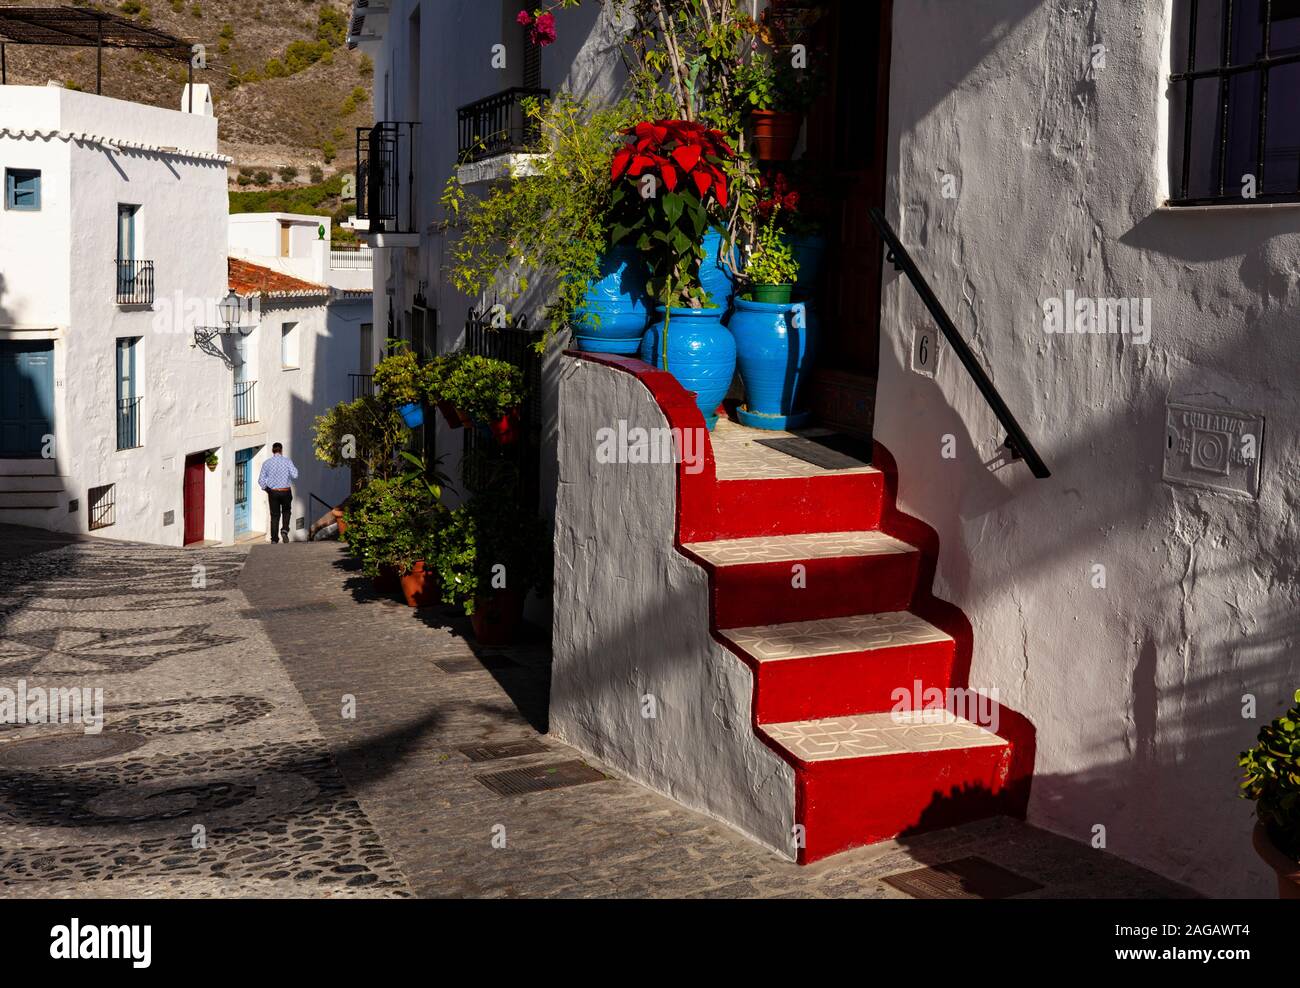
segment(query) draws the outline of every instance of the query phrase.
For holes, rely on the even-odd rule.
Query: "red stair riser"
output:
[[[796,768],[796,822],[804,824],[805,846],[799,853],[799,863],[806,864],[851,848],[891,839],[905,833],[919,833],[1001,813],[1012,815],[1022,812],[1015,789],[1006,787],[1013,754],[1008,746],[991,746],[818,762]]]
[[[919,553],[884,553],[866,556],[852,556],[715,567],[704,564],[712,570],[716,627],[723,629],[792,622],[906,609],[914,593]],[[800,587],[794,586],[794,565],[805,566]]]
[[[931,687],[946,690],[954,685],[952,679],[955,645],[950,640],[923,644],[899,646],[885,649],[754,663],[756,686],[755,714],[758,724],[820,719],[893,710],[896,704],[894,691],[903,688],[912,696],[916,681],[921,681],[921,695]]]
[[[880,521],[884,486],[880,473],[760,480],[726,480],[707,485],[683,482],[679,531],[683,543],[767,535],[786,535],[875,529]]]

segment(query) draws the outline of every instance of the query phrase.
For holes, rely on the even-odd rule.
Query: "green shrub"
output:
[[[397,473],[396,452],[408,434],[399,415],[372,396],[362,396],[354,401],[338,404],[315,419],[313,448],[317,459],[333,468],[350,468],[352,472],[352,486],[357,488],[367,477],[385,479]]]
[[[309,169],[309,176],[312,184],[318,184],[322,182],[324,178],[324,173],[322,167],[313,164]]]
[[[521,404],[525,395],[523,373],[521,369],[507,362],[476,355],[463,355],[456,358],[444,376],[438,377],[439,393],[435,396],[446,400],[477,422],[485,424],[494,422]]]
[[[526,512],[509,496],[483,492],[449,514],[438,537],[436,561],[443,602],[463,608],[466,614],[474,614],[476,598],[498,591],[516,591],[522,594],[549,586],[552,565],[550,531],[544,522]]]
[[[282,182],[288,183],[296,180],[299,175],[299,170],[296,166],[286,165],[278,169],[278,174]]]
[[[273,58],[267,61],[264,71],[265,78],[281,78],[285,77],[289,74],[284,64],[277,58]]]
[[[427,393],[427,373],[419,364],[415,353],[403,345],[380,361],[374,372],[374,385],[377,398],[386,405],[394,408],[423,401]]]
[[[375,479],[349,498],[344,513],[348,553],[360,561],[366,575],[374,577],[385,567],[393,567],[400,573],[410,572],[416,562],[434,563],[438,555],[439,532],[447,513],[426,486],[405,476],[389,480]]]
[[[1294,860],[1300,861],[1300,689],[1294,695],[1295,705],[1259,731],[1257,745],[1240,755],[1239,765],[1244,771],[1241,796],[1256,801],[1256,815],[1277,848]]]

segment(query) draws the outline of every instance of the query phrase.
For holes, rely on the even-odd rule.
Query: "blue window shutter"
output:
[[[13,169],[5,169],[5,204],[7,209],[22,210],[39,210],[41,206],[41,173],[35,170]]]

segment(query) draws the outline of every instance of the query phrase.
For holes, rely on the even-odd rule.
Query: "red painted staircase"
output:
[[[753,671],[752,721],[759,738],[795,770],[796,859],[805,864],[856,846],[995,814],[1024,815],[1034,760],[1034,729],[1023,717],[997,704],[980,708],[994,717],[978,725],[939,706],[895,714],[895,691],[967,689],[973,633],[961,610],[931,594],[939,541],[931,527],[897,510],[897,471],[892,457],[877,443],[873,469],[742,479],[719,479],[713,443],[702,444],[704,461],[678,466],[677,548],[709,573],[712,635]],[[650,390],[674,429],[702,428],[702,417],[673,377],[633,359],[583,354],[588,359],[635,374]]]

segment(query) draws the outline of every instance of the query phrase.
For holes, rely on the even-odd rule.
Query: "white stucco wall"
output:
[[[793,858],[794,777],[792,768],[760,741],[751,723],[753,683],[749,668],[710,637],[707,573],[674,549],[676,465],[598,463],[596,432],[619,416],[632,428],[665,429],[668,423],[647,389],[630,374],[565,357],[559,363],[559,480],[556,502],[554,628],[549,724],[552,734],[647,786],[729,824],[785,856]]]
[[[1244,694],[1256,696],[1262,720],[1276,715],[1300,678],[1293,638],[1300,534],[1296,532],[1300,356],[1293,329],[1300,297],[1300,208],[1240,206],[1209,211],[1164,209],[1167,4],[1099,0],[1071,5],[1025,0],[965,4],[896,0],[894,19],[887,214],[1053,471],[1050,481],[1034,481],[1023,465],[987,468],[1004,436],[952,353],[941,353],[936,381],[909,371],[913,327],[930,323],[913,290],[886,268],[876,435],[899,459],[902,507],[934,525],[943,540],[936,591],[964,608],[976,631],[972,683],[1001,690],[1002,702],[1027,714],[1039,733],[1030,820],[1085,842],[1104,826],[1107,849],[1211,894],[1271,894],[1271,878],[1250,847],[1251,805],[1237,798],[1236,754],[1252,743],[1261,721],[1242,717]],[[1166,400],[1265,415],[1261,494],[1255,501],[1162,482]],[[1148,346],[1120,336],[1048,335],[1043,328],[1043,301],[1071,289],[1083,297],[1151,297],[1154,327]],[[943,174],[956,176],[959,198],[941,197]],[[1090,67],[1093,44],[1106,45],[1106,67]],[[956,459],[940,455],[945,435],[955,437]],[[1092,587],[1095,564],[1106,567],[1105,589]]]

